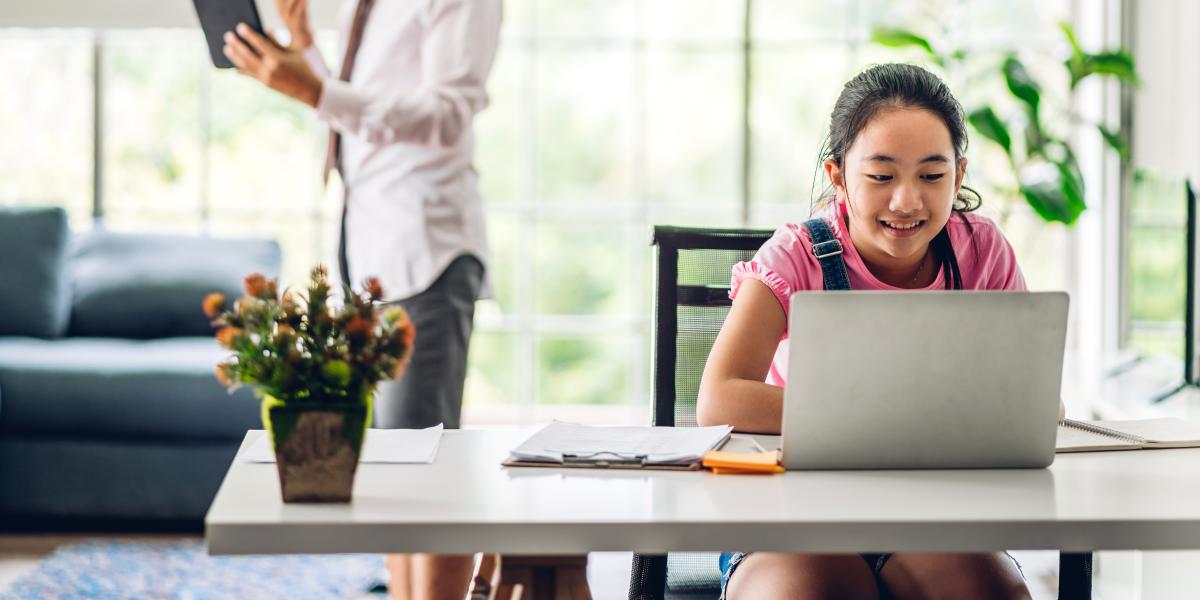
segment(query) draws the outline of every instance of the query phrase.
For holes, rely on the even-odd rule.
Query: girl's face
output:
[[[851,237],[857,250],[869,262],[895,267],[918,263],[923,259],[931,241],[948,221],[965,172],[966,158],[957,159],[948,128],[939,116],[929,110],[897,107],[882,110],[861,130],[847,151],[841,169],[832,159],[825,162],[825,169],[836,190],[838,201],[846,204]]]

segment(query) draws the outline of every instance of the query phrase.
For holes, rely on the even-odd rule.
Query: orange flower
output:
[[[275,298],[277,289],[275,281],[266,279],[261,273],[254,273],[244,278],[244,289],[247,296],[262,299],[271,299]]]
[[[398,338],[403,347],[403,353],[398,359],[400,365],[399,372],[403,373],[403,367],[410,360],[415,342],[416,328],[409,319],[407,313],[403,313],[396,322],[395,328],[392,332],[393,340]]]
[[[416,328],[410,321],[403,329],[403,341],[406,347],[405,360],[410,355],[415,342]]]
[[[356,316],[346,324],[345,332],[348,338],[353,341],[361,341],[366,339],[370,336],[372,329],[372,322],[360,316]]]
[[[397,361],[392,374],[392,380],[398,380],[402,377],[406,370],[408,363],[407,357],[404,358]]]
[[[229,386],[233,384],[229,374],[227,371],[228,365],[224,364],[218,364],[215,369],[215,377],[220,384],[224,386]]]
[[[224,310],[226,301],[224,295],[219,293],[210,293],[205,298],[203,302],[203,308],[205,315],[211,319],[214,319]]]
[[[216,338],[221,346],[228,349],[233,349],[235,344],[239,339],[243,333],[242,329],[235,327],[224,327],[217,331]]]
[[[364,284],[364,288],[372,300],[377,301],[382,300],[384,296],[384,291],[382,285],[377,277],[369,277]]]

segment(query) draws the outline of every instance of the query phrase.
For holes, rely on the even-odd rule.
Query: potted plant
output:
[[[217,341],[233,354],[216,366],[217,379],[232,390],[249,384],[262,399],[262,418],[274,449],[284,502],[349,502],[364,435],[371,421],[374,390],[379,381],[400,378],[411,354],[415,330],[405,311],[397,306],[382,310],[376,305],[385,295],[377,279],[368,279],[361,294],[344,285],[344,303],[335,307],[326,270],[320,266],[313,269],[307,289],[301,294],[285,290],[280,295],[277,282],[256,273],[244,279],[244,296],[228,307],[224,295],[213,293],[204,300],[204,309],[216,328]]]

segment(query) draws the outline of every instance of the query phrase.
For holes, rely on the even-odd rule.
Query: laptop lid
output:
[[[789,329],[790,354],[782,424],[783,464],[789,469],[999,468],[1047,466],[1053,461],[1069,298],[1064,292],[1006,292],[932,291],[926,292],[836,291],[798,293],[792,296]]]

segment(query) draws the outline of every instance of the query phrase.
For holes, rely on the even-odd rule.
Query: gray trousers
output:
[[[423,428],[442,423],[448,428],[459,428],[469,342],[472,331],[475,303],[481,292],[484,268],[478,259],[471,255],[461,255],[454,260],[428,289],[410,298],[393,302],[406,310],[415,326],[416,334],[411,362],[401,380],[382,382],[377,389],[374,410],[374,426],[380,428]]]

